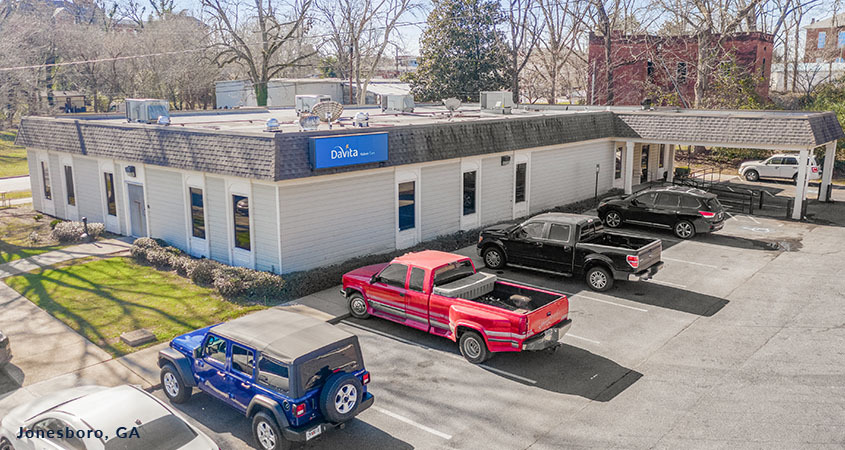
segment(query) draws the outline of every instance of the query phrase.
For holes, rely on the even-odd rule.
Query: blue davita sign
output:
[[[325,137],[317,137],[309,138],[311,165],[313,169],[319,169],[361,164],[385,161],[388,159],[388,133],[377,133],[373,134],[359,134]]]

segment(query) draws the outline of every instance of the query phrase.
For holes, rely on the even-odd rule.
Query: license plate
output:
[[[317,427],[307,431],[305,435],[306,437],[306,441],[311,439],[321,434],[321,427]]]

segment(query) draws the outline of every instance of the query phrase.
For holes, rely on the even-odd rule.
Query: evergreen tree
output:
[[[510,80],[507,75],[508,59],[503,37],[497,27],[503,20],[498,1],[482,0],[433,0],[434,7],[427,19],[428,26],[421,40],[421,55],[418,70],[405,76],[417,101],[438,101],[452,96],[465,101],[479,101],[479,91],[500,90],[508,86]]]

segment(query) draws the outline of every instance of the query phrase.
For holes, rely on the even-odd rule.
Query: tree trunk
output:
[[[267,85],[267,80],[263,81],[259,81],[254,84],[254,88],[256,97],[257,106],[261,106],[266,107],[267,105],[268,92]]]
[[[606,105],[614,105],[613,73],[613,70],[611,61],[612,51],[612,40],[610,22],[605,22],[604,31],[605,68],[606,76]]]
[[[551,75],[551,94],[548,100],[548,104],[552,105],[556,104],[556,90],[557,68],[557,63],[553,64],[553,69]]]
[[[796,22],[795,32],[794,36],[795,40],[796,50],[793,57],[793,67],[792,76],[793,76],[791,88],[791,92],[796,92],[797,79],[798,75],[799,52],[798,49],[800,33],[800,26],[797,24],[800,23],[801,16],[799,16],[799,22]]]
[[[783,75],[783,91],[786,92],[788,87],[789,69],[789,27],[784,32],[784,57],[783,62],[784,66]]]
[[[703,31],[698,33],[697,39],[698,43],[696,69],[696,78],[694,88],[694,108],[701,108],[703,103],[704,97],[707,87],[709,72],[708,50],[710,44],[709,31]]]

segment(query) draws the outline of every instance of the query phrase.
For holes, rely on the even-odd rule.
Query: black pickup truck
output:
[[[519,267],[568,275],[573,274],[583,274],[590,288],[597,291],[607,291],[614,285],[614,280],[649,279],[662,267],[661,255],[662,245],[661,240],[605,232],[601,220],[593,216],[559,213],[545,213],[531,218],[518,225],[499,225],[482,230],[477,247],[487,267],[498,270],[508,264]]]

